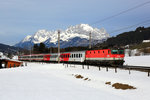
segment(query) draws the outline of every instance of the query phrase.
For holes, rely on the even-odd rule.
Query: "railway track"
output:
[[[136,66],[126,65],[122,65],[124,66],[119,66],[119,68],[126,69],[130,70],[128,69],[133,70],[137,70],[141,71],[150,72],[150,67],[148,66]]]

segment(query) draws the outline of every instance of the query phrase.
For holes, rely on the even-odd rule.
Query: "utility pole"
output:
[[[60,63],[60,30],[58,30],[58,63]]]
[[[91,31],[89,34],[89,49],[91,49]]]
[[[32,49],[32,44],[30,44],[30,61],[31,63],[31,59]]]
[[[49,52],[52,53],[51,51],[51,47],[49,47]]]

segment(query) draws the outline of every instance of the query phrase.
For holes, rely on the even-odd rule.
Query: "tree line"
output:
[[[49,48],[44,45],[46,44],[43,43],[39,43],[41,44],[34,44],[34,45],[31,51],[33,55],[34,54],[47,53],[57,53],[58,52],[58,48],[56,47],[49,47]],[[64,52],[77,51],[87,50],[89,48],[87,47],[77,46],[79,47],[72,47],[62,48],[61,47],[60,52]],[[28,51],[28,53],[29,53],[29,52]]]

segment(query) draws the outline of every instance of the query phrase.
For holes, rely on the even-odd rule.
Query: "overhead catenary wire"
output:
[[[112,33],[120,31],[131,28],[137,26],[141,24],[150,24],[149,21],[150,23],[150,19],[148,20],[146,20],[136,24],[122,28],[115,30],[114,30],[108,33]]]
[[[150,3],[150,1],[146,1],[148,2],[145,2],[141,4],[135,6],[126,10],[120,12],[111,16],[105,18],[97,21],[90,24],[91,25],[99,24],[105,21],[113,18],[120,15],[128,12],[141,7],[145,5]]]

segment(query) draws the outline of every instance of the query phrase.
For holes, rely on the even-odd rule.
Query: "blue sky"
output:
[[[71,25],[81,24],[82,23],[89,24],[93,27],[100,28],[105,28],[110,35],[113,36],[120,33],[124,31],[128,31],[133,30],[137,27],[135,27],[117,32],[111,33],[112,31],[136,24],[146,20],[150,20],[150,3],[138,8],[105,21],[100,23],[95,24],[91,24],[93,23],[123,11],[143,3],[150,0],[0,0],[0,43],[9,44],[9,45],[13,45],[21,40],[27,35],[31,35],[35,33],[37,31],[41,29],[51,30],[64,29],[65,29]],[[147,27],[150,26],[150,21],[145,24],[141,24],[138,26],[143,26]]]

